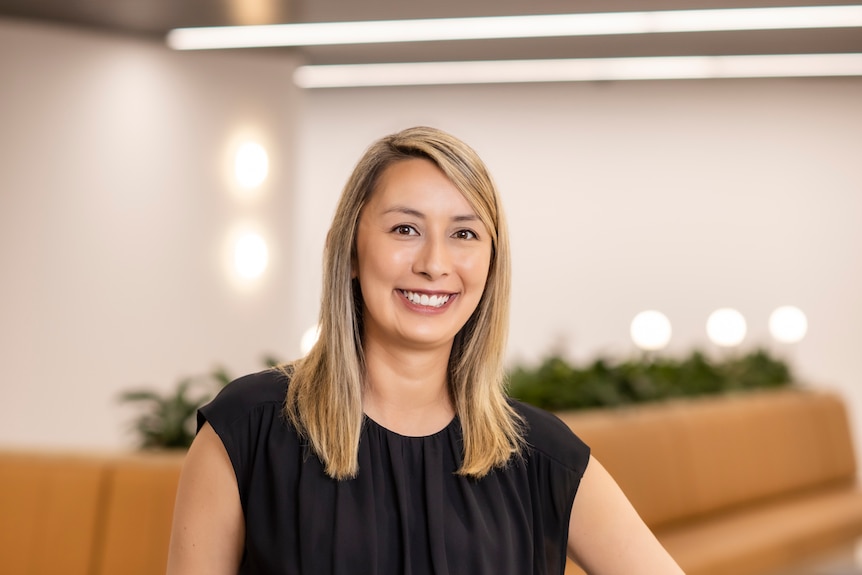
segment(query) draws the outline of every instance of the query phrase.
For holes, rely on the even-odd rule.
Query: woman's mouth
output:
[[[406,290],[399,290],[404,297],[413,304],[434,308],[440,308],[448,302],[451,296],[450,294],[432,294],[434,295],[423,294]]]

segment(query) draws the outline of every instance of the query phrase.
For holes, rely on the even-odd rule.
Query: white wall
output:
[[[654,307],[668,315],[675,331],[669,353],[682,353],[699,346],[711,352],[705,333],[707,314],[719,307],[734,306],[747,317],[750,331],[744,346],[765,345],[785,356],[809,385],[842,391],[855,414],[858,446],[862,447],[862,162],[862,79],[839,79],[648,82],[506,86],[324,90],[307,93],[300,134],[299,228],[309,247],[297,259],[299,275],[319,278],[319,254],[328,220],[344,180],[366,145],[381,135],[414,124],[431,124],[448,130],[472,144],[489,165],[501,189],[511,225],[514,257],[514,290],[510,361],[534,362],[556,348],[577,360],[603,353],[619,358],[634,352],[627,330],[636,312]],[[766,323],[773,308],[790,303],[806,311],[810,326],[806,340],[791,346],[772,344]],[[311,324],[320,281],[304,283],[296,298],[296,317]]]
[[[261,368],[263,352],[279,353],[294,338],[288,290],[292,258],[289,247],[296,105],[297,94],[291,83],[293,60],[252,53],[175,53],[156,42],[0,20],[0,323],[0,444],[111,447],[130,443],[126,428],[132,410],[116,406],[119,391],[144,385],[168,390],[180,376],[202,373],[221,363],[236,373]],[[231,275],[231,238],[244,226],[256,227],[269,242],[272,264],[260,281],[244,284]],[[232,152],[243,138],[255,138],[269,149],[272,168],[269,179],[254,193],[242,194],[229,173]]]
[[[295,357],[301,332],[317,319],[322,243],[338,193],[363,149],[379,136],[413,124],[437,125],[465,139],[484,156],[501,188],[511,223],[515,264],[510,360],[532,362],[558,347],[577,360],[599,353],[632,354],[627,325],[638,310],[657,307],[669,316],[674,325],[673,353],[704,345],[706,314],[720,306],[737,306],[750,320],[749,344],[767,343],[766,320],[773,307],[790,302],[809,314],[810,334],[800,345],[779,348],[812,386],[836,388],[846,396],[861,430],[862,251],[862,79],[702,81],[297,91],[289,83],[295,60],[261,52],[173,53],[156,43],[0,20],[0,366],[0,444],[111,447],[130,443],[124,428],[131,411],[116,407],[116,393],[140,383],[168,389],[178,377],[225,364],[236,374],[258,368],[262,352]],[[240,286],[228,274],[229,237],[244,222],[256,222],[270,243],[272,266],[259,283]],[[227,173],[231,149],[244,134],[255,134],[271,150],[273,172],[259,195],[238,196]]]

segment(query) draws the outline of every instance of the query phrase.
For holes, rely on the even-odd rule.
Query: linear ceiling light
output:
[[[779,77],[844,76],[862,76],[862,53],[846,54],[821,54],[665,57],[484,61],[402,63],[305,66],[298,67],[294,73],[294,83],[301,88],[329,88],[385,86],[506,83],[689,79]]]
[[[179,50],[406,42],[516,38],[745,30],[862,27],[862,5],[831,6],[690,10],[485,17],[314,23],[174,29],[167,34],[167,42],[170,47]]]

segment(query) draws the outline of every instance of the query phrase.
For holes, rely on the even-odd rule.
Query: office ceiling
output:
[[[112,33],[161,38],[173,27],[336,21],[595,12],[812,5],[855,4],[859,1],[819,0],[438,0],[431,1],[403,0],[0,0],[0,17],[27,19],[107,31]],[[862,52],[862,28],[839,28],[823,30],[790,30],[656,34],[562,38],[433,42],[285,48],[313,64],[447,60],[559,58],[745,54]]]

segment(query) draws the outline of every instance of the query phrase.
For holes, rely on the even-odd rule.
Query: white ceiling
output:
[[[0,0],[0,17],[26,18],[106,30],[116,33],[162,38],[168,30],[177,27],[304,22],[564,13],[749,7],[767,6],[855,4],[859,1],[739,0],[533,0],[436,0],[432,2],[413,0],[10,0]],[[314,47],[285,49],[301,54],[305,61],[314,64],[477,59],[577,58],[637,56],[862,52],[862,28],[841,29],[687,33],[565,38],[431,42]]]

